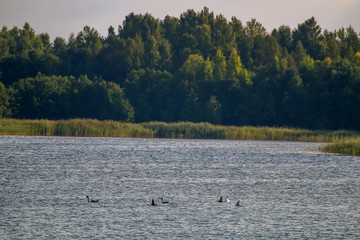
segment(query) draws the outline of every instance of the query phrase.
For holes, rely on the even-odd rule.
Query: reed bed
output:
[[[59,120],[55,121],[51,120],[30,120],[8,119],[0,119],[0,134],[5,135],[29,135],[52,136],[68,136],[91,137],[135,137],[158,138],[175,138],[198,139],[218,139],[241,140],[267,140],[290,141],[334,142],[338,142],[347,139],[355,138],[360,136],[359,132],[342,130],[340,131],[323,131],[292,128],[258,127],[244,126],[240,127],[215,125],[208,123],[176,122],[178,123],[153,122],[141,123],[127,123],[109,120],[101,121],[94,119],[77,119]]]
[[[176,123],[154,122],[149,122],[145,123],[140,124],[148,129],[150,129],[155,132],[155,137],[160,138],[171,138],[200,139],[226,139],[224,131],[225,127],[221,126],[216,126],[209,123],[202,123],[180,122]]]
[[[292,128],[259,127],[241,126],[243,127],[214,125],[209,123],[196,123],[186,122],[168,123],[162,122],[132,123],[127,123],[109,120],[101,121],[94,119],[77,119],[59,120],[55,121],[51,120],[30,120],[8,119],[0,119],[0,135],[16,135],[61,136],[92,137],[124,137],[147,138],[175,138],[198,139],[217,139],[240,140],[266,140],[289,141],[326,142],[333,143],[323,146],[320,150],[326,152],[337,153],[349,155],[360,155],[360,132],[342,130],[336,131],[329,131],[311,130]]]
[[[138,137],[149,138],[154,137],[153,131],[145,128],[138,124],[118,122],[109,120],[103,121],[92,119],[74,119],[53,121],[51,120],[29,120],[7,119],[0,119],[0,135],[27,135],[50,136],[65,136],[88,137]]]
[[[333,142],[358,136],[360,136],[358,132],[342,130],[336,131],[323,131],[317,130],[315,131],[303,129],[291,128],[260,127],[242,126],[243,127],[214,125],[207,123],[199,123],[181,122],[175,123],[153,122],[149,122],[141,124],[146,128],[153,130],[155,133],[155,137],[162,138],[187,138],[191,139],[195,138],[206,139],[218,139],[241,140],[266,140],[289,141],[325,142]]]
[[[329,144],[322,146],[320,150],[324,152],[331,153],[336,153],[344,155],[355,156],[360,156],[360,139],[359,137],[357,138],[347,139],[345,140]]]
[[[0,119],[0,134],[3,135],[33,135],[48,136],[53,135],[54,129],[55,126],[54,121],[46,120],[30,120],[8,119]]]
[[[138,124],[130,123],[126,123],[109,120],[102,121],[91,119],[72,119],[68,120],[62,120],[56,121],[54,135],[59,136],[71,136],[94,137],[138,137],[149,138],[154,137],[153,131],[145,128]]]

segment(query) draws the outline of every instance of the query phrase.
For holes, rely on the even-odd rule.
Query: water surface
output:
[[[196,140],[109,138],[35,137],[12,136],[0,136],[0,239],[193,239],[360,239],[360,158],[326,154],[317,151],[319,143],[258,141]],[[216,202],[221,196],[231,200],[230,204]],[[99,203],[87,203],[87,197],[100,199]],[[168,205],[160,205],[161,196],[170,201]],[[160,204],[156,207],[151,206],[151,198]],[[241,208],[234,206],[238,199],[243,203]]]

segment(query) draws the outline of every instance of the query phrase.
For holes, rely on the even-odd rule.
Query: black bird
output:
[[[224,196],[221,196],[218,202],[224,202],[223,197]]]
[[[90,200],[89,196],[86,196],[86,197],[89,203],[90,202],[99,202],[99,199],[95,200]]]
[[[168,201],[164,201],[164,198],[162,196],[161,199],[162,204],[168,204],[170,202]]]
[[[154,200],[153,198],[152,200],[151,206],[152,204],[152,206],[156,206],[157,205]]]

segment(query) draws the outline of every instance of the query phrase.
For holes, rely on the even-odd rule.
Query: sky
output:
[[[254,18],[259,22],[270,32],[275,28],[285,25],[293,29],[306,20],[314,16],[317,22],[323,30],[333,31],[343,27],[347,28],[351,25],[358,34],[360,30],[360,0],[221,0],[179,0],[175,1],[167,0],[0,0],[0,27],[6,26],[10,28],[17,27],[22,28],[27,21],[37,34],[48,33],[53,41],[57,37],[68,39],[71,33],[76,34],[83,30],[84,25],[97,29],[101,36],[107,36],[108,27],[113,26],[116,30],[121,25],[129,13],[142,14],[148,13],[161,20],[167,15],[179,18],[181,14],[190,9],[201,11],[205,6],[216,15],[222,14],[229,20],[234,16],[244,24]]]

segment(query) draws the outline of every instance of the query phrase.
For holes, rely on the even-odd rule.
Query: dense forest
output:
[[[199,12],[189,10],[176,17],[166,16],[162,21],[149,14],[129,14],[118,28],[109,27],[107,36],[103,37],[93,28],[86,26],[77,35],[73,34],[66,40],[57,36],[52,43],[47,33],[36,34],[28,22],[20,29],[3,27],[0,33],[0,117],[34,119],[92,118],[139,122],[155,121],[175,122],[180,121],[207,122],[226,125],[287,126],[314,129],[360,129],[360,37],[351,26],[334,31],[322,30],[313,16],[293,29],[284,25],[269,32],[255,18],[245,23],[234,17],[228,20],[222,15],[215,15],[206,7]]]

